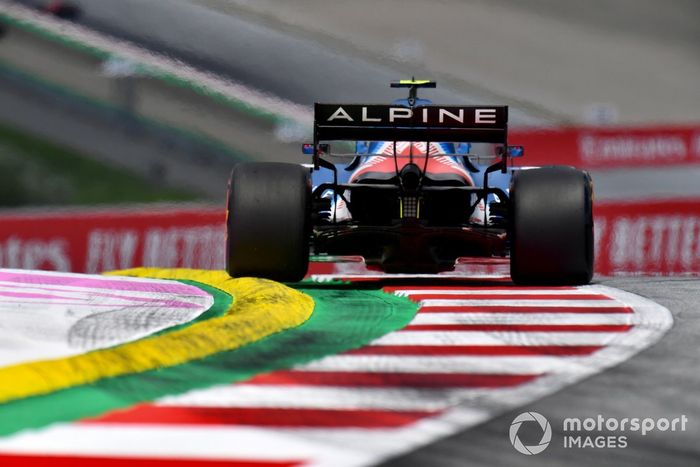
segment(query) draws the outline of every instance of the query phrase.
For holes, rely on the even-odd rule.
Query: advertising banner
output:
[[[132,209],[110,208],[95,210],[10,213],[0,214],[0,268],[38,269],[93,273],[141,266],[178,268],[223,269],[225,262],[225,213],[222,207],[206,206],[166,207],[137,206]],[[596,272],[602,275],[700,275],[700,199],[663,200],[622,202],[599,202],[595,204]]]
[[[617,127],[583,127],[535,129],[512,129],[509,134],[509,144],[525,146],[525,158],[516,161],[520,165],[542,165],[563,164],[592,169],[606,169],[626,167],[700,164],[700,126],[638,127],[631,128]]]
[[[596,244],[596,273],[604,275],[695,275],[700,274],[700,199],[690,199],[684,200],[671,199],[667,200],[604,203],[599,203],[594,207]]]
[[[179,267],[207,269],[221,269],[224,265],[224,228],[225,211],[222,207],[200,206],[178,207],[150,206],[137,206],[132,209],[112,208],[88,210],[24,213],[7,212],[0,214],[0,266],[4,268],[39,269],[93,273],[142,266]]]

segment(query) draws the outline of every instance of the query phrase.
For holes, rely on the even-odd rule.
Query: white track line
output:
[[[580,371],[580,366],[586,366],[587,357],[536,356],[405,356],[342,355],[327,357],[297,368],[298,371],[353,372],[392,373],[421,373],[425,374],[440,373],[465,374],[504,374],[515,375],[520,374],[563,373]]]
[[[350,281],[357,280],[377,280],[400,279],[462,279],[479,280],[510,279],[509,273],[473,273],[439,273],[437,276],[433,274],[411,274],[365,273],[359,272],[355,274],[313,274],[308,277],[313,281],[320,282],[325,282],[341,280],[346,280]]]
[[[510,290],[498,289],[494,290],[489,288],[477,289],[462,289],[455,287],[456,288],[443,290],[437,289],[428,289],[424,290],[416,289],[410,289],[398,290],[394,293],[399,296],[424,295],[456,295],[473,296],[477,299],[479,295],[503,295],[505,299],[510,295],[558,295],[562,296],[589,295],[591,292],[580,289],[545,290],[537,289],[520,289]],[[606,298],[601,295],[602,300]]]
[[[398,388],[326,387],[290,385],[269,386],[250,384],[217,386],[213,388],[192,391],[179,396],[172,396],[161,399],[155,404],[160,406],[229,407],[265,407],[288,408],[329,409],[373,409],[396,410],[439,410],[447,408],[456,397],[464,397],[465,390],[439,389],[418,390],[411,388]],[[472,391],[481,396],[484,391]]]
[[[168,407],[249,408],[268,408],[329,409],[343,410],[362,409],[374,409],[403,411],[412,410],[435,411],[453,407],[459,404],[468,404],[475,408],[500,407],[503,400],[510,400],[516,397],[522,387],[484,388],[419,388],[332,387],[295,385],[281,385],[269,386],[243,383],[243,384],[216,386],[211,388],[191,391],[181,395],[165,397],[156,402],[155,406]]]
[[[340,445],[332,445],[325,447],[305,438],[303,430],[275,430],[250,427],[196,426],[84,425],[58,425],[37,433],[31,431],[0,441],[0,451],[4,452],[36,454],[39,446],[42,455],[57,455],[113,457],[154,457],[167,459],[190,458],[202,459],[297,460],[307,460],[310,452],[322,459],[344,458],[355,459],[360,456],[350,448],[345,449]]]
[[[26,293],[45,293],[48,291],[52,294],[67,294],[66,296],[83,298],[88,297],[93,297],[97,294],[107,294],[115,296],[122,296],[151,298],[157,290],[151,291],[129,290],[116,290],[105,287],[105,288],[78,286],[71,286],[56,284],[29,284],[16,282],[0,281],[0,291],[10,291]],[[154,289],[157,289],[160,283],[155,282]],[[186,295],[180,293],[179,296],[186,297]]]
[[[493,409],[457,408],[451,410],[459,415],[459,423],[440,423],[436,426],[426,420],[417,423],[411,427],[399,429],[307,429],[303,428],[283,429],[225,426],[103,425],[59,425],[37,432],[30,431],[0,441],[0,452],[35,455],[39,452],[45,456],[65,456],[125,458],[141,457],[163,459],[179,459],[272,461],[301,460],[306,465],[330,467],[361,466],[375,465],[380,459],[376,453],[399,452],[407,446],[415,446],[423,443],[428,432],[432,436],[446,436],[461,425],[471,426],[488,419]]]
[[[28,309],[35,309],[39,306],[61,306],[64,310],[66,306],[92,308],[96,311],[100,308],[106,307],[117,308],[122,307],[126,308],[138,306],[144,308],[150,305],[162,308],[168,303],[172,308],[190,306],[197,309],[205,300],[201,297],[194,296],[186,297],[153,293],[148,301],[138,300],[144,296],[137,297],[119,296],[106,296],[106,294],[119,295],[118,293],[103,292],[104,296],[99,296],[97,292],[84,294],[74,293],[67,294],[60,292],[47,291],[43,292],[45,297],[22,296],[28,292],[20,291],[0,290],[0,307],[4,309],[2,313],[23,312]],[[39,290],[31,294],[43,294]]]
[[[370,344],[376,346],[399,345],[435,345],[442,346],[465,345],[508,345],[533,346],[556,345],[560,346],[575,345],[607,345],[619,338],[621,333],[597,332],[528,332],[506,331],[400,331],[383,336]]]
[[[411,321],[410,325],[437,325],[502,324],[512,325],[527,324],[558,325],[626,325],[631,324],[633,319],[631,313],[516,313],[499,312],[499,313],[418,313],[415,318]]]
[[[548,299],[544,300],[530,299],[507,300],[501,299],[470,299],[460,300],[438,299],[427,299],[420,302],[421,306],[426,308],[447,306],[454,307],[460,306],[469,307],[502,307],[523,306],[552,307],[574,307],[578,308],[582,307],[589,308],[606,307],[623,306],[620,302],[611,299],[597,300],[584,300]]]

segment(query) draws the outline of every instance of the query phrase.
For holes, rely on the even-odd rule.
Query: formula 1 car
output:
[[[589,284],[593,274],[593,252],[592,181],[587,173],[568,166],[512,168],[511,158],[523,155],[522,146],[507,146],[508,106],[440,106],[416,97],[418,88],[437,86],[431,81],[406,80],[392,83],[392,87],[409,88],[409,96],[390,105],[315,104],[313,144],[304,145],[304,152],[313,156],[313,165],[282,163],[242,163],[234,166],[229,183],[227,225],[227,270],[232,277],[254,276],[283,281],[299,281],[307,274],[310,255],[360,255],[371,266],[393,273],[434,273],[451,270],[459,257],[509,257],[511,276],[515,284]],[[354,142],[354,152],[332,152],[330,142]],[[508,179],[502,186],[489,186],[489,176]],[[491,154],[473,154],[476,145],[492,150]],[[328,158],[341,158],[350,164],[333,164]]]

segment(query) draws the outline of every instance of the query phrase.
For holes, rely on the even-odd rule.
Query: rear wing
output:
[[[335,104],[315,103],[314,142],[316,147],[320,141],[349,140],[435,142],[478,142],[507,144],[508,106],[423,106],[414,108],[388,105]]]

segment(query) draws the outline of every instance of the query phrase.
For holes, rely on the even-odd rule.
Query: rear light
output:
[[[405,196],[400,198],[400,217],[403,219],[409,218],[410,219],[416,219],[420,217],[420,205],[421,201],[420,198],[413,196]]]

